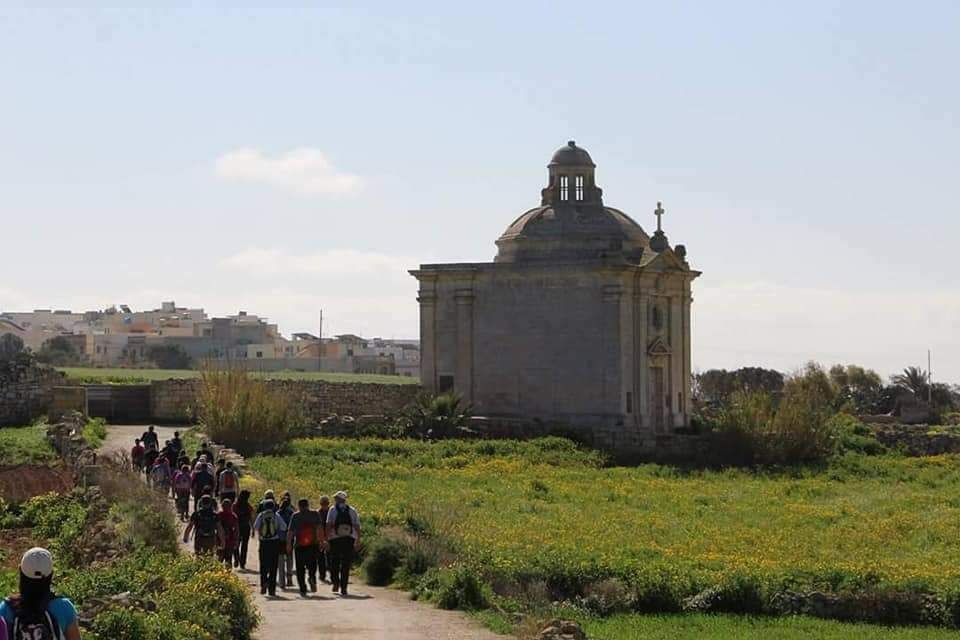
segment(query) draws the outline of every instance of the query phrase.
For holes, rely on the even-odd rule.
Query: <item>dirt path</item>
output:
[[[256,636],[256,640],[290,640],[319,637],[336,639],[367,640],[501,640],[505,638],[484,629],[462,613],[441,610],[413,601],[403,592],[359,584],[352,585],[351,595],[345,598],[333,595],[328,585],[320,583],[318,592],[305,599],[300,597],[295,588],[279,592],[277,598],[269,599],[259,594],[259,567],[255,542],[251,542],[247,572],[237,573],[250,586],[254,601],[262,616],[262,621]],[[105,453],[130,450],[135,439],[146,429],[142,426],[111,426],[102,449]],[[155,427],[161,442],[173,437],[174,428]],[[192,552],[192,547],[184,545],[185,551]]]

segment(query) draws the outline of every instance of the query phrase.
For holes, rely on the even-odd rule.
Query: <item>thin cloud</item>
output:
[[[355,192],[362,187],[362,179],[358,176],[337,170],[324,153],[315,148],[303,147],[271,156],[253,148],[240,148],[221,155],[215,162],[215,174],[222,179],[263,184],[305,195],[346,194]]]
[[[408,278],[407,270],[416,267],[420,262],[415,258],[389,255],[373,252],[366,252],[349,249],[334,249],[316,253],[301,255],[292,254],[278,249],[250,248],[222,259],[219,264],[221,268],[257,275],[279,276],[288,275],[340,276],[393,275]]]

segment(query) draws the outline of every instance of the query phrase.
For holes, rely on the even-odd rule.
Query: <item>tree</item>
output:
[[[883,388],[883,383],[879,374],[875,371],[851,364],[851,365],[835,365],[829,371],[830,380],[836,391],[838,407],[849,406],[855,413],[875,413],[882,412],[880,408]]]
[[[15,358],[24,351],[24,341],[16,335],[11,333],[5,333],[0,338],[0,362],[7,362]]]
[[[783,389],[784,375],[775,370],[758,367],[745,367],[734,371],[729,371],[722,369],[712,369],[696,375],[694,381],[695,399],[700,401],[717,402],[726,402],[730,395],[738,391],[761,391],[776,394]]]
[[[81,360],[80,355],[71,341],[66,336],[56,336],[45,341],[37,354],[37,360],[49,364],[59,366],[65,366],[79,364]]]
[[[165,345],[151,346],[146,357],[154,362],[158,368],[165,369],[189,369],[192,363],[192,359],[180,345],[174,345],[169,344]]]
[[[926,399],[927,383],[927,372],[917,367],[911,367],[904,369],[902,373],[892,376],[891,380],[893,384],[912,393],[919,399]]]

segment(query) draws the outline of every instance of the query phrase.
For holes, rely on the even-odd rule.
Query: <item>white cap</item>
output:
[[[41,579],[49,577],[53,574],[53,558],[49,551],[42,548],[36,547],[29,550],[23,555],[20,566],[20,570],[26,578],[37,579]]]
[[[335,499],[347,500],[348,496],[347,492],[345,491],[338,491],[334,496]]]

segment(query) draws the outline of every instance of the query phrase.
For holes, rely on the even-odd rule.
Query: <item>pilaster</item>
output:
[[[463,287],[455,290],[454,295],[456,306],[457,332],[457,349],[455,386],[457,393],[461,395],[465,402],[469,403],[473,402],[473,310],[474,294],[472,288]]]

